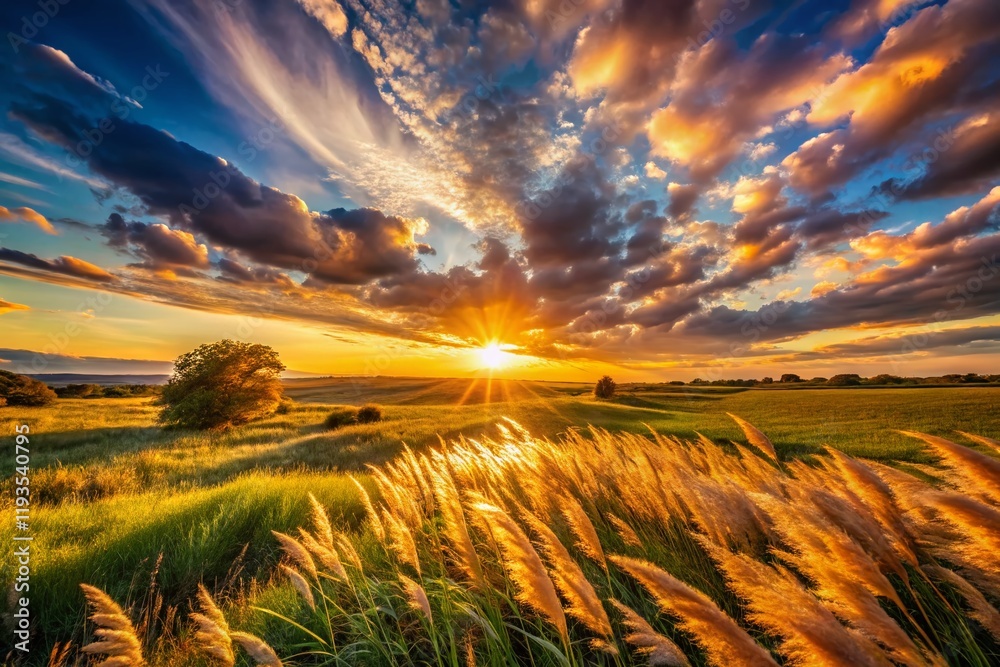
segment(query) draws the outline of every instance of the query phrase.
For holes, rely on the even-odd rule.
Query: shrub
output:
[[[282,391],[279,375],[284,369],[276,351],[265,345],[225,340],[203,345],[175,360],[174,373],[162,393],[161,403],[164,407],[159,418],[162,423],[197,429],[223,429],[272,414],[280,404]]]
[[[858,374],[839,374],[831,377],[827,382],[828,385],[835,386],[853,386],[860,385],[862,380]]]
[[[601,378],[597,383],[594,390],[594,395],[600,399],[609,399],[613,397],[615,393],[617,385],[611,377],[606,375]]]
[[[324,419],[324,426],[331,430],[357,423],[358,409],[351,407],[341,407],[334,410]]]
[[[63,387],[56,387],[55,392],[59,398],[73,398],[98,397],[102,394],[103,389],[100,385],[94,384],[69,384]]]
[[[373,404],[366,404],[357,410],[356,418],[358,423],[362,424],[375,423],[381,421],[383,418],[382,410],[380,406]]]
[[[57,397],[56,393],[44,383],[24,375],[20,375],[0,369],[0,399],[4,399],[7,406],[43,406],[52,403]]]

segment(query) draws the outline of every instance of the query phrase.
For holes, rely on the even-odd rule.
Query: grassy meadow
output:
[[[288,406],[268,419],[222,432],[163,430],[151,399],[62,399],[45,408],[0,409],[0,428],[11,435],[19,422],[31,425],[34,639],[29,664],[67,664],[88,664],[77,650],[93,638],[81,582],[100,588],[124,608],[150,665],[266,664],[267,655],[247,649],[236,628],[262,637],[290,664],[582,665],[667,664],[998,664],[1000,655],[1000,568],[997,562],[1000,480],[993,440],[1000,440],[1000,387],[778,390],[623,385],[613,401],[596,401],[585,384],[506,381],[375,378],[287,380]],[[335,405],[381,404],[384,420],[327,430],[322,421]],[[902,433],[902,429],[953,440],[971,448],[953,450]],[[782,598],[794,606],[798,620],[777,623]],[[2,499],[10,512],[11,470],[5,469]],[[219,645],[215,660],[199,647],[210,634]],[[2,560],[0,580],[11,581],[15,564]],[[727,413],[740,416],[767,436],[739,425]],[[0,537],[10,545],[12,526],[3,522]],[[232,628],[219,629],[216,603]],[[958,430],[984,437],[976,443],[955,434]],[[831,458],[827,445],[849,456]]]

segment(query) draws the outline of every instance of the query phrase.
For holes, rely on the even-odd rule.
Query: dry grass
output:
[[[557,442],[533,437],[513,421],[501,425],[499,439],[457,440],[425,454],[406,453],[397,461],[372,471],[378,492],[364,498],[369,517],[361,533],[340,533],[321,504],[311,497],[311,528],[300,530],[300,538],[274,533],[287,560],[280,567],[300,601],[296,608],[269,611],[278,647],[316,664],[554,665],[703,664],[720,666],[969,665],[985,667],[1000,661],[1000,559],[1000,510],[993,486],[996,458],[956,443],[918,435],[941,459],[941,465],[924,467],[919,475],[831,451],[813,461],[781,460],[765,435],[738,419],[754,449],[720,446],[704,438],[692,443],[655,434],[650,438],[595,430],[589,440],[573,432]],[[209,656],[229,667],[239,646],[259,664],[280,664],[270,646],[257,637],[231,631],[206,590],[200,592],[195,637]]]

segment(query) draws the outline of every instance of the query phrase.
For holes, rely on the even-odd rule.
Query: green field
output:
[[[188,601],[201,581],[244,613],[247,602],[276,594],[267,575],[279,556],[270,530],[293,531],[307,516],[306,493],[311,492],[332,510],[332,518],[343,530],[357,529],[363,512],[357,490],[343,472],[353,473],[371,488],[366,466],[396,460],[406,444],[417,452],[444,440],[496,434],[496,423],[505,417],[517,421],[535,436],[552,438],[589,425],[614,432],[663,433],[693,439],[698,432],[717,442],[746,442],[742,432],[725,413],[740,415],[769,435],[782,459],[813,453],[828,445],[863,459],[924,463],[932,460],[921,442],[896,432],[903,429],[953,438],[957,429],[1000,440],[1000,387],[782,391],[624,385],[613,401],[596,401],[586,385],[508,381],[377,378],[286,381],[286,393],[293,401],[287,410],[266,420],[217,434],[162,430],[155,422],[157,410],[151,399],[64,399],[46,408],[0,409],[0,431],[13,437],[15,424],[27,423],[31,429],[34,553],[33,609],[38,620],[36,646],[85,638],[84,605],[77,584],[84,581],[103,588],[115,599],[161,620],[149,624],[148,632],[166,631],[161,650],[184,643],[164,627],[165,609]],[[358,405],[369,402],[382,404],[386,418],[381,423],[326,430],[321,423],[333,405]],[[4,457],[3,511],[10,511],[12,457]],[[13,577],[12,561],[2,560],[0,581]],[[0,536],[9,545],[13,527],[4,521]],[[169,658],[163,655],[162,664],[201,664]],[[248,623],[264,623],[247,615]]]

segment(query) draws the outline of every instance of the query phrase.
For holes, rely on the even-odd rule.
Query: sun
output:
[[[490,369],[496,369],[502,366],[504,362],[504,353],[498,343],[492,343],[480,349],[480,357],[484,366]]]

